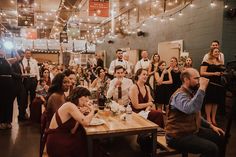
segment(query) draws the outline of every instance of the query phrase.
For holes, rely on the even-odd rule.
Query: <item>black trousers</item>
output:
[[[189,135],[176,139],[171,139],[168,143],[169,146],[174,148],[182,152],[197,154],[201,154],[201,157],[221,157],[225,155],[223,155],[224,141],[224,137],[217,134],[210,129],[201,127],[197,134]]]
[[[24,118],[26,113],[27,106],[26,91],[23,83],[21,79],[17,79],[16,81],[15,79],[16,96],[18,105],[19,116],[20,118]]]
[[[0,77],[0,123],[10,123],[12,122],[13,110],[13,104],[15,96],[15,92],[13,84],[13,79],[11,78],[4,78]]]
[[[26,94],[25,95],[27,107],[26,105],[26,109],[27,108],[29,103],[28,102],[28,95],[30,92],[30,103],[31,105],[36,95],[35,89],[36,91],[37,83],[38,83],[36,77],[28,77],[26,78],[25,78],[23,82],[24,84]]]

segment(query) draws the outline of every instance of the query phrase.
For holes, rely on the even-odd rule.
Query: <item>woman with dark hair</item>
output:
[[[155,102],[156,102],[160,105],[160,109],[163,109],[164,105],[166,105],[170,102],[169,101],[171,94],[170,88],[171,88],[173,82],[171,72],[171,66],[167,71],[166,66],[166,62],[164,61],[160,61],[158,65],[158,70],[156,74],[155,72],[155,79],[157,83],[156,85],[156,89]]]
[[[182,71],[188,68],[192,68],[192,64],[193,62],[191,57],[187,57],[189,58],[186,58],[183,68],[183,70]]]
[[[154,53],[151,59],[151,62],[148,69],[148,75],[152,75],[153,74],[157,71],[158,67],[158,63],[160,62],[160,55],[158,53]]]
[[[94,115],[94,106],[89,102],[89,98],[90,94],[89,90],[83,87],[75,87],[67,98],[67,102],[60,107],[56,112],[53,117],[47,132],[47,152],[50,157],[83,157],[87,156],[86,141],[86,135],[83,126],[89,125]],[[85,117],[84,112],[88,113]]]
[[[91,88],[95,88],[96,87],[98,89],[103,86],[104,86],[107,82],[108,84],[110,79],[107,77],[106,76],[105,70],[101,67],[98,67],[96,70],[97,78],[92,82],[91,87]]]
[[[45,132],[48,127],[55,112],[65,103],[66,99],[64,92],[68,91],[68,90],[70,87],[70,81],[68,77],[64,74],[62,73],[58,73],[54,78],[50,87],[48,90],[48,95],[46,99],[47,101],[46,105],[46,109],[42,115],[41,120],[41,129],[40,148],[40,157],[41,157],[43,152],[46,140],[46,137]]]
[[[155,105],[153,103],[153,99],[151,95],[150,88],[146,85],[145,84],[147,80],[148,76],[148,73],[146,69],[138,69],[135,75],[136,84],[133,84],[130,89],[129,94],[129,95],[131,102],[131,106],[134,112],[139,113],[137,112],[146,111],[148,114],[147,119],[148,119],[157,124],[161,127],[163,128],[164,127],[164,123],[162,113],[159,111],[155,109]]]
[[[179,87],[180,89],[180,87],[182,83],[180,79],[180,77],[181,71],[178,65],[178,59],[175,57],[171,57],[170,63],[171,73],[172,79],[173,81],[172,86],[170,90],[171,90],[171,96]]]
[[[48,88],[48,93],[46,106],[47,118],[47,126],[49,126],[49,124],[53,115],[58,109],[65,101],[66,97],[65,98],[64,92],[68,91],[68,90],[70,86],[70,81],[68,77],[64,74],[62,73],[60,73],[56,75],[52,81],[52,83],[49,89]]]
[[[148,69],[148,75],[149,75],[148,79],[148,83],[152,89],[153,91],[155,86],[155,81],[154,76],[156,71],[157,73],[158,68],[158,64],[160,60],[160,55],[158,53],[154,53],[151,59],[151,62]]]
[[[44,81],[46,82],[46,85],[50,86],[51,84],[50,73],[49,69],[44,68],[41,75],[41,78],[45,80]]]

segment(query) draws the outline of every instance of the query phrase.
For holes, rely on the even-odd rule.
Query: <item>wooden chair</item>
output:
[[[186,153],[182,153],[172,148],[171,148],[167,145],[165,135],[159,135],[161,136],[157,136],[157,145],[159,146],[160,150],[160,152],[157,152],[157,156],[160,157],[172,155],[182,154],[182,157],[188,157],[188,154]]]

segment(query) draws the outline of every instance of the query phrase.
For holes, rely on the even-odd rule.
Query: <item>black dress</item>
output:
[[[218,104],[222,103],[222,101],[224,98],[224,92],[225,90],[223,86],[221,86],[221,76],[209,76],[205,77],[208,78],[210,82],[217,84],[219,85],[209,84],[207,88],[205,97],[204,101],[207,105],[209,103]],[[225,66],[221,65],[210,64],[206,62],[203,62],[201,66],[207,66],[207,72],[223,72],[225,68],[222,68]]]
[[[172,79],[173,81],[171,89],[171,96],[179,87],[180,89],[180,87],[182,83],[180,77],[181,72],[179,70],[177,71],[172,70],[171,73]]]
[[[170,97],[172,92],[172,84],[162,84],[160,85],[156,85],[155,99],[155,103],[156,102],[159,104],[168,104],[169,102]],[[166,74],[164,74],[163,82],[164,81],[170,80],[169,79],[168,73],[167,72]],[[159,77],[160,75],[161,77],[162,71],[158,70]]]

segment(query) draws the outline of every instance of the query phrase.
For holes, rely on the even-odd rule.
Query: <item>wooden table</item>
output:
[[[105,124],[97,126],[89,126],[85,127],[86,135],[87,133],[88,147],[88,153],[89,157],[93,157],[93,140],[96,139],[110,137],[119,136],[134,135],[144,133],[151,133],[152,137],[152,157],[156,156],[156,145],[157,129],[158,125],[148,120],[133,112],[131,118],[125,121],[120,119],[120,115],[106,117],[103,111],[98,111],[97,116],[105,121]]]

